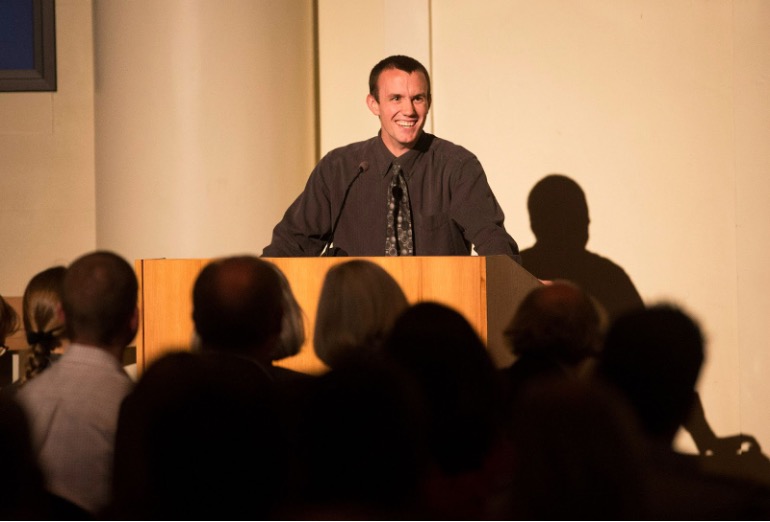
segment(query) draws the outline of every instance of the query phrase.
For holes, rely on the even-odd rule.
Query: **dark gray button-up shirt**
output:
[[[391,165],[395,160],[401,165],[407,182],[412,212],[415,255],[469,255],[472,244],[480,255],[508,255],[520,262],[518,246],[504,228],[504,215],[488,184],[485,174],[478,159],[466,149],[424,132],[414,148],[397,159],[386,147],[379,136],[330,151],[318,164],[311,174],[304,191],[289,208],[274,230],[271,244],[264,248],[263,257],[319,256],[332,238],[332,228],[340,217],[332,239],[338,255],[361,256],[385,256],[386,214]],[[349,194],[343,205],[343,199],[349,186]],[[356,178],[363,164],[364,171]]]

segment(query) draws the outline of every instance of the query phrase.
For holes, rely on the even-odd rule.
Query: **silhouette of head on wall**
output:
[[[587,203],[584,192],[578,184],[567,176],[556,174],[551,174],[542,179],[533,187],[528,199],[528,210],[530,218],[530,225],[538,243],[550,245],[558,245],[563,249],[584,249],[589,238],[588,229],[590,221]]]
[[[535,245],[521,251],[523,266],[538,278],[548,280],[562,279],[572,281],[596,299],[611,318],[628,310],[642,308],[643,302],[631,279],[622,267],[611,260],[586,249],[589,236],[588,228],[590,221],[586,197],[580,186],[566,175],[551,174],[539,181],[530,192],[528,204],[532,230],[536,237]]]

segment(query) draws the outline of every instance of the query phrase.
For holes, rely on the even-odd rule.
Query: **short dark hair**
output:
[[[426,79],[427,87],[427,98],[429,103],[431,100],[431,86],[430,77],[425,67],[418,61],[410,57],[402,55],[393,55],[382,60],[374,66],[370,73],[369,82],[369,93],[379,102],[378,82],[380,75],[384,70],[395,69],[410,73],[417,71],[422,73]]]
[[[83,341],[105,346],[119,341],[129,343],[135,332],[129,330],[130,322],[137,307],[138,285],[136,275],[131,265],[124,259],[116,254],[106,251],[98,251],[83,256],[74,261],[67,270],[62,285],[62,304],[65,314],[65,321],[70,339],[75,342]]]
[[[282,326],[283,308],[283,291],[280,278],[272,264],[252,256],[244,255],[217,260],[205,266],[196,280],[193,290],[193,319],[196,331],[205,347],[233,352],[243,352],[261,346],[272,336],[279,334]]]

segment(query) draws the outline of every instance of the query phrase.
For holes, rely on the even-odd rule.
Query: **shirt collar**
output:
[[[434,136],[423,131],[420,137],[414,147],[399,157],[394,156],[383,142],[380,129],[377,136],[375,149],[376,155],[376,170],[382,178],[388,174],[393,163],[398,163],[402,168],[405,177],[408,181],[414,171],[413,167],[418,158],[429,149],[430,145],[434,138]]]

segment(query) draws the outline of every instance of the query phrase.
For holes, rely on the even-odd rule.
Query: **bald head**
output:
[[[196,330],[205,348],[216,350],[250,354],[265,347],[268,342],[280,335],[283,312],[281,280],[274,266],[253,256],[238,256],[215,261],[206,266],[197,278],[193,291],[193,318]]]
[[[74,342],[103,347],[126,345],[132,340],[136,332],[136,317],[138,286],[136,275],[130,264],[121,257],[111,252],[99,251],[82,256],[73,262],[67,270],[62,285],[62,306],[65,313],[65,319],[70,338]]]
[[[594,354],[598,348],[600,337],[600,320],[596,307],[590,297],[576,285],[565,281],[557,281],[552,284],[535,289],[524,299],[511,323],[504,333],[517,356],[529,352],[547,353],[569,363],[577,363],[586,357]]]

